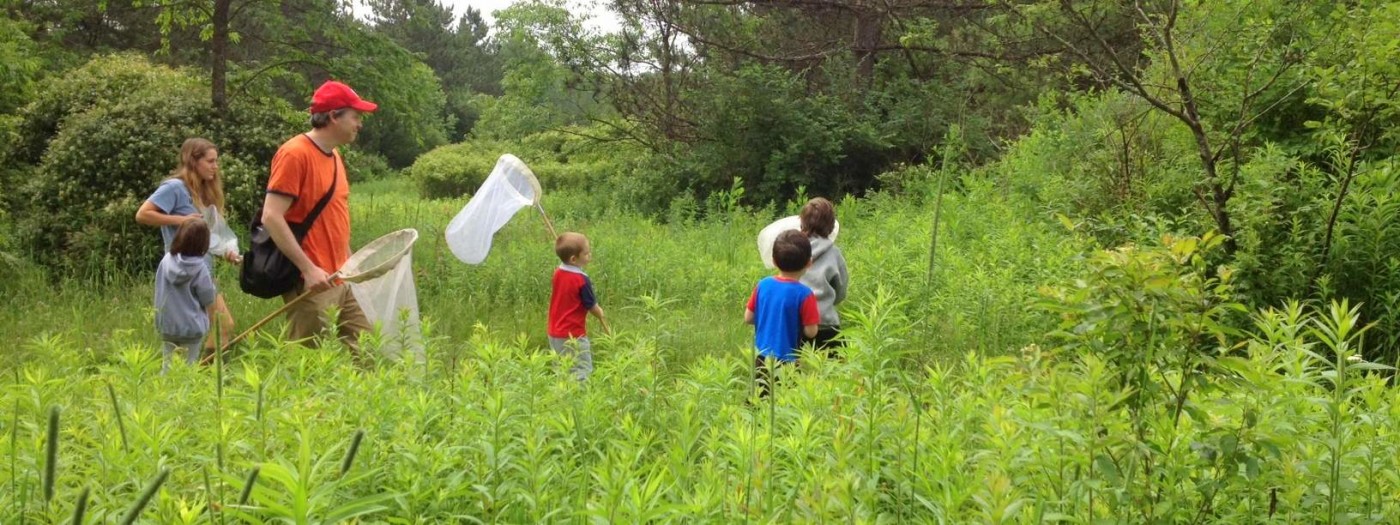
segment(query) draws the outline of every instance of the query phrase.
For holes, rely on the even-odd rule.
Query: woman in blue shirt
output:
[[[192,218],[204,219],[202,210],[212,206],[223,216],[225,202],[222,184],[219,174],[218,151],[212,142],[199,138],[190,138],[182,145],[179,164],[170,175],[140,207],[136,214],[136,222],[143,225],[160,227],[165,251],[169,251],[171,243],[180,224]],[[217,320],[219,329],[219,341],[206,337],[205,349],[210,350],[226,342],[235,328],[235,324],[222,293],[218,293],[208,311],[211,327]],[[227,253],[224,258],[235,265],[241,262],[237,253]],[[205,257],[212,276],[215,256],[210,254]]]

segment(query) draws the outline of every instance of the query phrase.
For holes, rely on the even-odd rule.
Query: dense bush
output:
[[[367,151],[357,145],[340,148],[346,166],[347,176],[352,183],[385,179],[391,177],[395,172],[384,157],[375,153]]]
[[[454,198],[473,193],[490,173],[500,155],[509,151],[502,148],[500,143],[483,141],[473,141],[440,147],[421,156],[404,172],[418,184],[421,194],[426,198]]]
[[[746,66],[735,77],[719,76],[706,104],[710,109],[704,114],[698,132],[704,139],[682,158],[682,171],[695,174],[678,180],[705,195],[728,188],[733,177],[743,178],[750,200],[767,201],[787,199],[802,185],[819,194],[834,195],[867,189],[873,184],[875,176],[888,165],[888,144],[875,127],[871,115],[860,115],[848,104],[830,96],[809,94],[801,77],[778,67]]]
[[[145,58],[135,54],[119,54],[96,58],[77,68],[48,78],[36,91],[37,95],[20,112],[23,119],[16,151],[19,160],[30,163],[38,163],[65,119],[98,106],[110,105],[132,95],[157,89],[170,93],[197,95],[200,88],[199,80],[172,68],[154,66]]]
[[[1111,90],[1080,95],[1053,93],[1041,99],[1032,130],[986,171],[1014,190],[1030,195],[1052,212],[1064,214],[1105,247],[1150,240],[1164,234],[1193,234],[1222,227],[1216,208],[1227,216],[1233,238],[1211,258],[1238,271],[1232,290],[1241,302],[1255,306],[1277,305],[1294,298],[1346,299],[1357,305],[1362,320],[1378,322],[1367,357],[1392,363],[1400,352],[1400,332],[1392,328],[1400,318],[1400,280],[1393,278],[1393,254],[1400,249],[1400,232],[1390,226],[1395,190],[1394,155],[1400,136],[1392,132],[1400,118],[1394,87],[1400,85],[1399,50],[1393,40],[1396,4],[1376,3],[1363,6],[1317,5],[1328,17],[1295,19],[1248,38],[1233,38],[1227,51],[1211,52],[1190,78],[1201,106],[1204,136],[1215,148],[1215,180],[1209,176],[1200,157],[1200,147],[1187,125],[1138,96]],[[1190,13],[1202,19],[1202,34],[1232,35],[1256,26],[1227,23],[1204,8]],[[1251,4],[1253,16],[1294,11],[1288,3]],[[1316,49],[1306,55],[1272,56],[1281,47],[1302,42]],[[1166,78],[1168,65],[1159,55],[1143,73],[1146,78]],[[1237,86],[1256,83],[1254,98],[1270,101],[1267,107],[1241,95]],[[1185,48],[1216,47],[1218,39],[1182,41]],[[1277,82],[1257,84],[1266,70]],[[1173,98],[1171,91],[1151,91],[1158,96]],[[1259,111],[1253,118],[1240,111]]]
[[[22,30],[21,24],[11,20],[0,14],[0,187],[12,188],[15,181],[20,180],[15,166],[13,150],[19,143],[19,131],[23,120],[13,113],[25,104],[32,95],[32,86],[39,73],[41,62],[34,44]],[[14,205],[6,198],[0,196],[0,207],[9,208]],[[5,194],[13,195],[12,190]]]
[[[436,149],[420,157],[405,173],[416,182],[423,196],[429,198],[452,198],[473,193],[490,173],[501,155],[509,153],[518,157],[529,166],[546,191],[577,188],[587,188],[601,196],[605,196],[632,175],[644,155],[633,149],[614,144],[602,145],[582,137],[575,130],[536,133],[514,141],[477,139]]]
[[[103,273],[102,268],[132,270],[151,267],[157,259],[161,242],[155,229],[137,225],[132,218],[137,207],[176,164],[179,148],[186,138],[200,136],[213,140],[220,148],[222,173],[230,216],[236,221],[246,217],[258,205],[268,163],[278,144],[295,131],[294,111],[276,99],[244,100],[232,105],[230,119],[216,121],[207,103],[205,87],[184,72],[150,64],[136,57],[121,56],[96,59],[81,69],[53,79],[42,90],[46,95],[25,108],[26,124],[33,133],[54,127],[52,139],[34,142],[45,147],[33,174],[20,188],[24,208],[15,218],[21,248],[38,263],[69,272]]]

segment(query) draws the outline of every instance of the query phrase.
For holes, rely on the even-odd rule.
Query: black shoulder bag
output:
[[[244,253],[239,280],[240,287],[245,293],[262,298],[275,298],[295,289],[301,279],[301,272],[296,266],[276,245],[271,236],[262,223],[262,211],[261,206],[250,222],[251,236],[250,250]],[[296,240],[300,244],[334,194],[338,184],[338,162],[333,170],[333,181],[331,187],[302,222],[288,224]]]

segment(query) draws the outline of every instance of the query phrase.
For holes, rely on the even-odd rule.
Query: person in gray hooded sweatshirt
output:
[[[828,351],[832,357],[837,357],[836,348],[842,345],[836,340],[840,333],[841,320],[837,308],[846,297],[849,284],[849,278],[846,262],[841,251],[829,238],[835,226],[836,219],[833,204],[827,199],[818,197],[810,200],[800,211],[801,231],[808,236],[812,250],[812,266],[802,277],[801,282],[813,290],[817,298],[821,319],[817,335],[812,342],[817,349]]]
[[[208,309],[214,302],[217,294],[205,257],[209,249],[210,230],[202,219],[188,219],[181,223],[172,240],[169,251],[163,258],[157,270],[155,286],[155,325],[163,341],[163,358],[162,375],[168,371],[173,352],[181,348],[189,365],[198,362],[203,341],[209,329]]]

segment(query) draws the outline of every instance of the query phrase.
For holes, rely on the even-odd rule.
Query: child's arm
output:
[[[595,316],[603,327],[605,333],[612,335],[612,330],[606,320],[603,309],[596,302],[593,307],[589,309],[589,313]]]
[[[812,339],[816,337],[820,321],[820,313],[818,304],[815,294],[809,292],[800,309],[800,317],[803,328],[803,335],[808,339]]]
[[[757,299],[757,287],[755,287],[747,304],[745,312],[744,321],[747,324],[751,325],[755,324],[755,311]]]
[[[212,279],[206,267],[194,280],[192,288],[196,298],[200,305],[207,310],[210,305],[214,302],[217,292],[213,283]]]
[[[579,290],[579,298],[583,306],[593,315],[597,318],[604,329],[605,333],[611,335],[612,331],[606,320],[604,313],[601,307],[598,303],[595,291],[591,280],[585,277],[584,284]]]
[[[833,304],[841,304],[846,298],[850,280],[845,259],[838,248],[835,253],[837,262],[836,266],[837,272],[831,282],[835,295]]]

